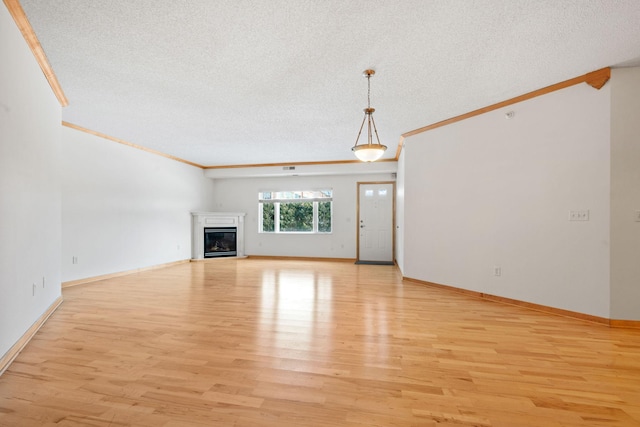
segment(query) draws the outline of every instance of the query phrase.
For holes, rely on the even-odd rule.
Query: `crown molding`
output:
[[[403,138],[407,138],[431,130],[448,125],[495,110],[502,108],[559,90],[582,83],[586,83],[596,89],[601,89],[610,78],[610,68],[608,67],[558,83],[491,105],[460,115],[401,134]]]
[[[31,50],[61,106],[64,107],[70,105],[59,82],[34,31],[19,1],[20,0],[3,0],[8,10]]]

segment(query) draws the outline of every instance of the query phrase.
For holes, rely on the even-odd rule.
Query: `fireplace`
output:
[[[227,257],[246,258],[244,243],[244,225],[245,213],[233,212],[192,212],[192,261],[200,261],[206,259],[210,261],[220,258]],[[230,233],[234,233],[233,247],[230,245],[231,237]],[[211,235],[207,236],[207,231],[211,231]],[[221,248],[226,249],[228,247],[229,251],[219,249]],[[219,242],[216,246],[216,241]]]
[[[236,245],[237,239],[237,227],[204,227],[204,258],[224,257],[237,255]]]

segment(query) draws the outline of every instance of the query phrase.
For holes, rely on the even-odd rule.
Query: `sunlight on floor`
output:
[[[260,319],[257,325],[257,332],[256,337],[261,347],[271,349],[271,356],[285,355],[289,350],[300,351],[326,351],[330,349],[317,344],[327,340],[331,333],[330,320],[332,313],[332,282],[330,276],[325,276],[317,272],[300,270],[268,270],[263,272],[261,288],[260,309]]]

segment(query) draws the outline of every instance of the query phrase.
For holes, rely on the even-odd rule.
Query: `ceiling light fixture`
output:
[[[368,100],[367,107],[363,110],[365,114],[354,146],[353,145],[352,150],[358,159],[365,162],[372,162],[378,160],[384,153],[384,151],[388,148],[380,143],[374,120],[372,116],[375,109],[370,107],[370,78],[375,74],[375,70],[368,69],[363,72],[363,76],[367,78],[368,92]],[[357,144],[366,121],[367,123],[367,142],[360,145]],[[374,144],[372,138],[373,137],[372,130],[373,129],[377,143],[378,144]]]

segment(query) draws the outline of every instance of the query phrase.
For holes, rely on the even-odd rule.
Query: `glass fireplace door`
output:
[[[234,227],[211,227],[209,228],[204,228],[204,257],[207,258],[217,257],[236,256],[236,243],[237,229]]]

